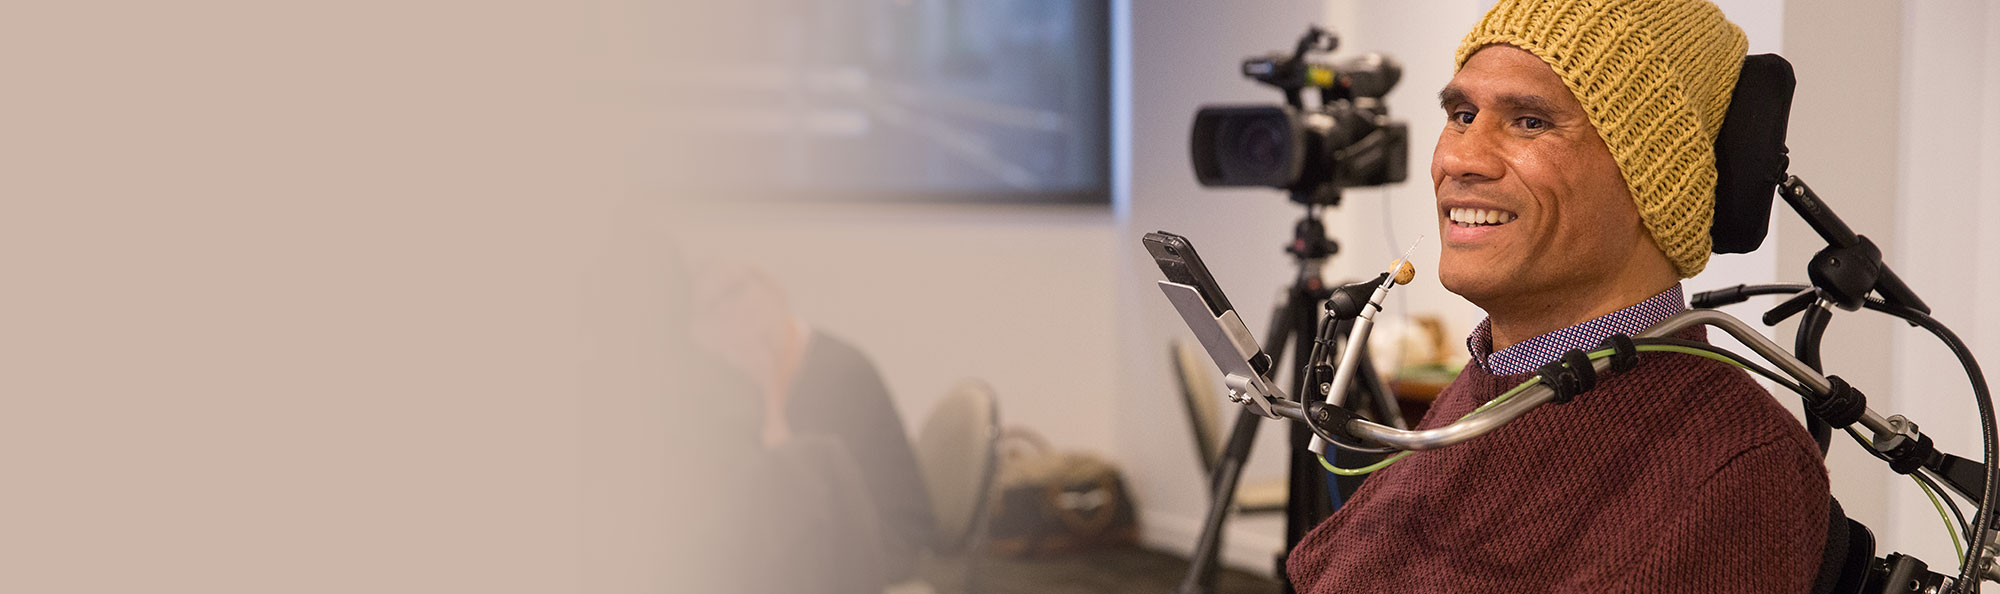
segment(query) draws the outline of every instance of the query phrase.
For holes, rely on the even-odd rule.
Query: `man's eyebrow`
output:
[[[1499,97],[1499,103],[1516,111],[1524,111],[1535,112],[1547,115],[1553,115],[1559,113],[1556,102],[1539,95],[1506,94]]]
[[[1494,101],[1494,105],[1486,106],[1488,108],[1506,108],[1512,111],[1527,111],[1553,115],[1560,112],[1555,101],[1539,95],[1517,94],[1501,94]],[[1468,94],[1458,87],[1448,86],[1439,92],[1440,107],[1448,110],[1456,104],[1470,102]]]
[[[1466,101],[1466,95],[1462,90],[1455,86],[1447,85],[1438,94],[1440,108],[1448,110],[1454,105]]]

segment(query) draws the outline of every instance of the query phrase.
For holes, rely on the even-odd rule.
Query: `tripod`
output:
[[[1326,260],[1338,251],[1338,243],[1326,236],[1316,202],[1295,194],[1294,200],[1306,204],[1306,213],[1295,225],[1293,238],[1285,251],[1295,259],[1297,273],[1279,303],[1275,306],[1262,350],[1272,356],[1272,376],[1283,368],[1285,347],[1290,343],[1294,352],[1290,394],[1305,400],[1323,399],[1331,385],[1307,389],[1308,374],[1302,370],[1312,350],[1321,306],[1334,292],[1320,279]],[[1223,453],[1210,476],[1210,505],[1188,571],[1175,594],[1210,594],[1216,589],[1222,531],[1260,424],[1260,416],[1246,408],[1239,411]],[[1358,489],[1364,477],[1339,477],[1337,491],[1330,488],[1316,455],[1307,449],[1313,433],[1303,424],[1290,425],[1285,550],[1273,560],[1285,594],[1294,592],[1284,572],[1287,555],[1317,523],[1332,513],[1338,502]],[[1403,426],[1395,400],[1372,365],[1362,364],[1346,397],[1363,413]],[[1380,456],[1330,450],[1328,459],[1349,467],[1378,461]],[[1345,337],[1347,322],[1330,320],[1336,334]],[[1365,349],[1367,345],[1347,345]]]

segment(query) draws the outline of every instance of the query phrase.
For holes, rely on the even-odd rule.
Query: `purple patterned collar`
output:
[[[1682,287],[1678,283],[1665,291],[1631,306],[1579,324],[1537,336],[1489,354],[1492,342],[1490,318],[1482,320],[1467,339],[1467,346],[1475,363],[1497,376],[1532,372],[1572,349],[1588,350],[1598,346],[1613,333],[1634,334],[1686,309]]]

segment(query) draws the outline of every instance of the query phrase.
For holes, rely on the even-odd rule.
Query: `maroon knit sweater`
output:
[[[1638,366],[1625,374],[1600,376],[1598,386],[1567,404],[1547,404],[1488,434],[1454,446],[1415,453],[1372,476],[1342,508],[1308,534],[1289,557],[1288,574],[1301,593],[1372,592],[1420,593],[1465,592],[1809,592],[1818,569],[1827,521],[1828,481],[1818,450],[1798,422],[1744,372],[1718,362],[1683,354],[1643,353]],[[1472,363],[1438,398],[1419,426],[1430,429],[1456,419],[1534,374],[1495,376]],[[1701,340],[1699,329],[1681,336]]]

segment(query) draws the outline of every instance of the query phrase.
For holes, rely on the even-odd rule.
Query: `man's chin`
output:
[[[1441,265],[1439,273],[1440,284],[1447,290],[1477,304],[1504,296],[1511,290],[1506,275],[1497,273],[1498,268],[1486,267],[1469,270],[1470,266],[1459,266]]]

